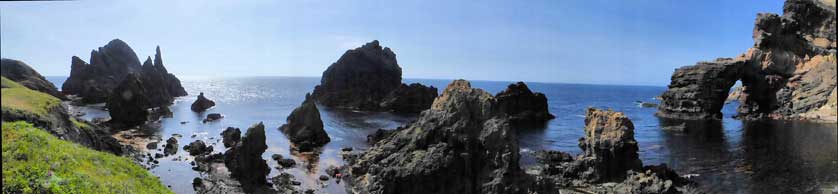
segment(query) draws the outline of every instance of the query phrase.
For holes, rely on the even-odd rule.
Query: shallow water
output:
[[[777,121],[745,122],[728,118],[735,113],[736,102],[726,105],[723,111],[727,118],[713,122],[692,122],[685,124],[690,133],[663,131],[662,126],[678,125],[683,122],[659,119],[653,115],[656,109],[639,107],[634,101],[657,102],[654,97],[662,93],[666,87],[533,83],[527,83],[532,90],[545,93],[549,101],[550,110],[557,118],[540,127],[518,129],[522,153],[522,165],[533,165],[532,151],[554,149],[579,154],[578,139],[583,136],[584,114],[587,107],[609,108],[626,113],[634,123],[636,136],[640,149],[640,156],[645,165],[666,163],[680,173],[699,175],[694,178],[705,190],[716,193],[812,193],[838,186],[838,131],[835,124],[822,124],[806,122]],[[182,83],[190,95],[179,98],[171,108],[175,117],[163,119],[158,134],[164,140],[177,133],[184,136],[178,140],[181,147],[198,138],[214,144],[216,152],[224,150],[220,142],[220,131],[229,126],[241,128],[243,132],[248,126],[261,122],[265,123],[268,149],[263,156],[272,169],[271,176],[278,175],[277,164],[269,159],[273,153],[290,156],[288,141],[277,128],[283,124],[287,116],[319,82],[319,78],[297,77],[245,77],[241,78],[183,78]],[[330,193],[344,193],[343,185],[332,180],[320,184],[317,178],[330,165],[338,166],[343,163],[338,154],[343,146],[366,149],[365,136],[380,128],[395,128],[415,119],[414,115],[341,111],[320,107],[325,128],[332,140],[318,156],[293,156],[299,165],[286,170],[303,183],[302,187]],[[181,149],[177,155],[160,159],[160,166],[151,170],[177,193],[193,193],[190,180],[203,174],[191,170],[188,154]],[[200,91],[218,105],[202,114],[192,112],[189,107]],[[472,85],[494,94],[504,89],[511,82],[472,81]],[[407,83],[417,82],[443,89],[451,80],[406,79]],[[83,108],[86,119],[108,115],[103,110],[96,108]],[[206,113],[221,113],[226,117],[217,122],[201,123]],[[66,77],[47,77],[59,87]],[[188,160],[173,161],[177,156]]]

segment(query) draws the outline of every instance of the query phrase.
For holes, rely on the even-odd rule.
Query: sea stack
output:
[[[62,94],[57,89],[52,83],[48,81],[40,74],[25,63],[21,61],[3,58],[0,61],[0,73],[2,76],[7,78],[30,89],[48,94],[57,98],[64,100],[67,98]]]
[[[202,92],[198,95],[197,100],[193,102],[191,106],[191,110],[195,112],[202,112],[214,106],[215,106],[215,102],[206,98],[203,92]]]
[[[503,113],[493,112],[495,98],[483,90],[471,88],[470,83],[464,80],[455,80],[434,101],[430,109],[424,111],[418,119],[403,129],[399,129],[378,142],[364,153],[347,159],[352,181],[349,181],[354,192],[364,193],[525,193],[525,189],[516,183],[525,176],[518,165],[519,155],[517,138]]]
[[[306,94],[304,102],[289,115],[286,120],[286,124],[282,125],[280,129],[292,143],[292,147],[299,151],[310,151],[314,148],[324,145],[330,141],[329,135],[325,132],[322,120],[321,121],[320,113],[310,94]]]
[[[149,98],[146,92],[146,86],[136,73],[127,75],[117,87],[113,89],[114,94],[110,96],[107,101],[106,106],[111,117],[110,123],[128,127],[133,126],[140,125],[147,121],[149,113],[148,110],[151,106]]]
[[[533,93],[525,83],[521,82],[516,82],[518,83],[511,84],[503,91],[494,96],[497,98],[499,111],[508,114],[513,125],[531,125],[542,124],[551,119],[555,118],[555,116],[549,113],[547,99],[545,95],[539,92]]]
[[[370,111],[390,111],[412,113],[417,113],[428,108],[436,94],[436,89],[432,87],[427,87],[417,83],[406,85],[402,84],[402,70],[397,62],[395,53],[389,48],[380,46],[378,41],[374,40],[360,47],[346,51],[339,60],[328,67],[323,73],[320,85],[316,86],[312,94],[317,103],[327,107],[342,109]]]
[[[230,172],[230,176],[239,181],[243,189],[247,192],[253,192],[255,189],[269,185],[266,178],[270,171],[266,161],[261,157],[267,148],[264,126],[261,122],[250,127],[238,143],[225,152],[223,161]]]
[[[91,52],[90,65],[76,56],[72,56],[71,71],[70,75],[61,88],[63,93],[75,95],[81,98],[83,102],[90,103],[97,103],[104,102],[112,95],[112,91],[122,82],[125,77],[132,73],[137,73],[148,84],[154,84],[154,88],[149,89],[156,92],[148,98],[155,104],[171,103],[174,97],[187,95],[185,91],[181,85],[179,80],[173,74],[169,73],[163,65],[162,58],[159,47],[157,47],[155,57],[153,61],[149,57],[142,66],[135,52],[124,42],[118,39],[114,39],[105,46]]]
[[[743,54],[733,59],[721,59],[711,62],[702,62],[693,66],[679,68],[674,73],[668,90],[664,93],[661,105],[657,113],[659,117],[682,119],[718,119],[722,117],[720,110],[735,80],[742,81],[741,101],[736,116],[743,119],[802,119],[835,122],[837,117],[838,105],[828,102],[836,93],[836,35],[835,6],[812,0],[787,0],[783,8],[783,15],[764,13],[758,14],[753,32],[754,46]]]

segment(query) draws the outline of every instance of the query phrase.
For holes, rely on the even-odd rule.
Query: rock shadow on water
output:
[[[673,165],[671,166],[679,172],[695,181],[700,182],[699,186],[701,190],[713,193],[725,193],[736,192],[733,190],[725,190],[725,188],[730,188],[734,185],[742,184],[741,181],[743,178],[742,174],[732,173],[736,167],[737,160],[742,160],[736,156],[736,154],[731,152],[731,148],[725,135],[725,130],[723,122],[719,120],[683,120],[662,118],[658,117],[659,125],[662,131],[662,140],[664,145],[656,146],[661,148],[653,151],[659,151],[668,152],[669,156],[667,161],[660,161]]]
[[[320,156],[323,152],[324,147],[319,147],[315,148],[311,151],[302,152],[294,150],[292,144],[290,148],[289,146],[290,153],[292,156],[299,160],[303,163],[302,165],[308,174],[317,174],[320,160]]]
[[[819,192],[825,188],[832,188],[838,185],[838,142],[838,130],[834,124],[826,124],[802,121],[743,121],[743,138],[742,147],[744,161],[739,170],[747,172],[749,176],[745,179],[745,189],[752,193],[812,193]]]

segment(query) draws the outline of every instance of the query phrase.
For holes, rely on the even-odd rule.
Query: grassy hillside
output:
[[[130,159],[103,152],[95,151],[71,142],[60,140],[43,130],[35,127],[25,122],[2,122],[2,149],[3,193],[172,193],[169,189],[160,183],[158,179],[143,168],[134,163]]]
[[[17,112],[34,114],[40,117],[48,114],[49,109],[55,106],[60,105],[61,101],[53,96],[26,88],[4,77],[0,77],[2,80],[2,97],[0,101],[2,101],[2,109]]]

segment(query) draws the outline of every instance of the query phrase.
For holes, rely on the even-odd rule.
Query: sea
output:
[[[544,93],[548,99],[549,111],[557,117],[541,126],[517,129],[522,157],[521,164],[525,169],[535,164],[534,153],[540,150],[558,150],[579,155],[578,139],[584,136],[584,115],[588,106],[624,112],[632,121],[635,127],[635,137],[639,145],[639,155],[644,165],[665,164],[698,183],[699,188],[709,193],[828,193],[838,188],[838,129],[837,125],[800,121],[742,121],[731,118],[736,113],[737,101],[726,104],[723,109],[724,118],[720,121],[688,122],[661,119],[654,115],[656,108],[641,107],[638,102],[660,103],[655,97],[665,91],[665,86],[635,86],[544,83],[527,82],[531,90]],[[365,137],[379,129],[394,129],[416,119],[417,115],[337,110],[319,106],[325,128],[331,140],[319,154],[291,155],[288,139],[278,130],[292,110],[301,104],[306,93],[311,92],[321,79],[314,77],[184,77],[181,81],[189,95],[177,98],[171,108],[174,117],[161,119],[159,128],[152,132],[163,141],[178,133],[181,146],[197,139],[213,144],[215,152],[225,150],[220,141],[220,134],[226,127],[238,127],[244,132],[249,126],[262,122],[266,127],[268,149],[263,155],[272,170],[270,176],[285,172],[294,175],[304,189],[313,189],[320,193],[346,193],[345,186],[334,179],[324,182],[318,180],[328,166],[338,166],[343,164],[340,154],[342,147],[353,147],[356,151],[368,148]],[[160,165],[150,170],[176,193],[194,193],[191,183],[194,178],[208,175],[192,170],[191,158],[182,148],[176,155],[159,159]],[[472,86],[494,94],[503,90],[511,81],[487,81],[471,80]],[[190,110],[190,106],[200,92],[217,103],[215,107],[203,113],[196,113]],[[295,159],[298,165],[289,169],[277,170],[277,163],[270,159],[274,153]],[[85,113],[84,120],[109,116],[99,104],[79,108]],[[405,83],[420,83],[437,87],[440,92],[453,80],[425,79],[404,79]],[[221,113],[225,117],[217,122],[202,123],[207,113]],[[46,78],[60,88],[67,76],[50,76]],[[687,131],[666,130],[681,127]],[[152,150],[152,155],[162,151]]]

